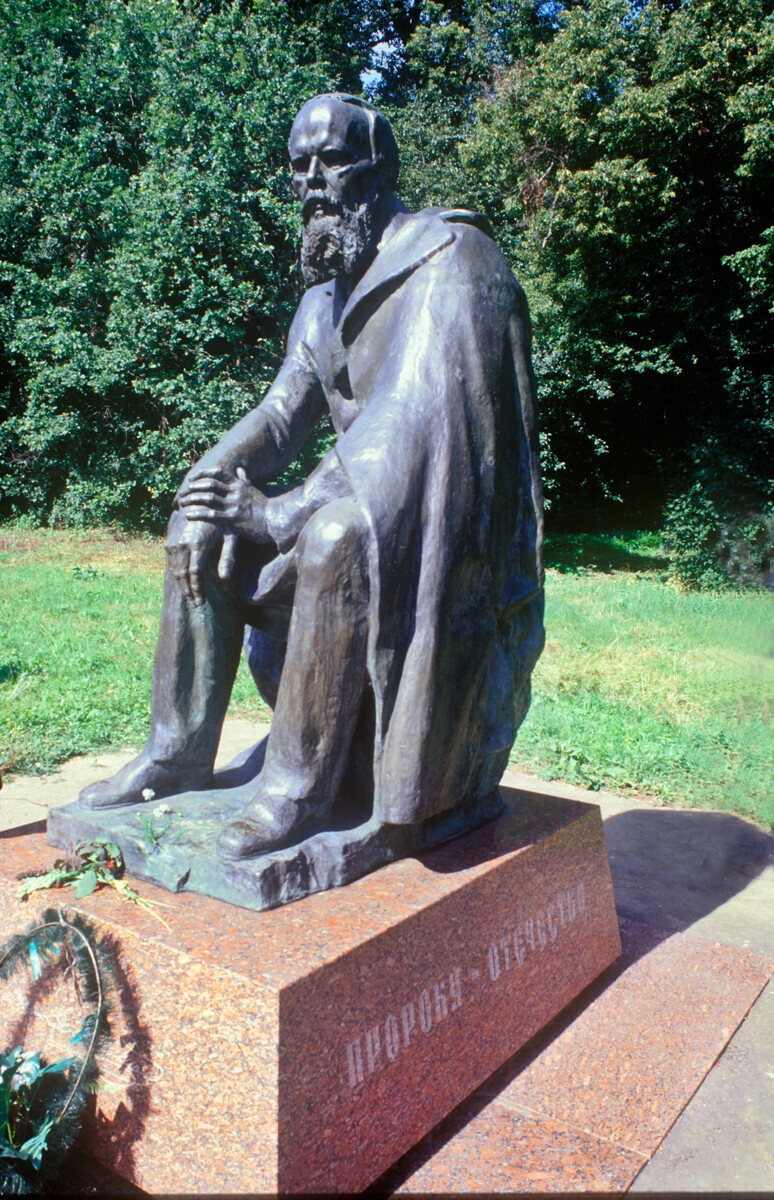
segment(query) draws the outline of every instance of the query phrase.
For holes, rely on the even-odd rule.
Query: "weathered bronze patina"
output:
[[[410,214],[393,193],[399,158],[390,126],[375,109],[349,96],[323,95],[306,103],[290,134],[291,170],[303,220],[302,270],[309,286],[290,329],[286,359],[262,403],[207,453],[181,484],[170,523],[164,603],[153,677],[150,738],[140,755],[113,778],[86,788],[67,819],[90,832],[99,823],[119,839],[149,800],[173,797],[180,827],[157,871],[148,852],[137,872],[262,908],[355,878],[376,866],[472,828],[499,812],[498,781],[528,703],[530,674],[542,647],[541,503],[527,301],[483,220],[464,210],[429,209]],[[275,711],[269,741],[229,773],[212,778],[214,760],[243,644],[259,690]],[[303,485],[281,494],[266,494],[323,414],[330,412],[337,442]]]

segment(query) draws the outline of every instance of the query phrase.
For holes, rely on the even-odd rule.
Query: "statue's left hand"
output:
[[[233,476],[218,468],[205,468],[191,472],[179,494],[178,501],[187,520],[208,522],[259,543],[269,542],[265,509],[267,498],[250,483],[244,470],[239,466]]]
[[[222,531],[211,523],[189,523],[177,508],[170,521],[165,548],[170,569],[187,599],[196,605],[204,603],[205,598],[204,575],[215,553],[222,552],[228,539],[224,537]]]

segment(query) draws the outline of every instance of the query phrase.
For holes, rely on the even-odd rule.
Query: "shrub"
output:
[[[774,586],[774,503],[758,508],[745,506],[745,500],[721,474],[713,480],[699,479],[672,500],[666,509],[662,543],[671,558],[671,575],[688,590],[718,590],[742,586]]]

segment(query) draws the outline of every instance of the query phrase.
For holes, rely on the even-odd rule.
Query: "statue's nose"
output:
[[[319,156],[313,155],[310,161],[305,177],[305,181],[308,187],[325,187],[325,182],[322,172],[322,166]]]

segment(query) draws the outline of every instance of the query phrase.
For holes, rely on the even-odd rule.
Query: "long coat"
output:
[[[368,672],[375,702],[374,810],[384,821],[399,824],[417,821],[456,806],[464,796],[483,796],[497,785],[518,727],[529,705],[529,676],[542,648],[542,511],[528,309],[524,295],[495,243],[472,214],[448,210],[426,210],[403,218],[341,310],[340,291],[331,283],[309,289],[291,328],[286,362],[262,404],[243,424],[254,448],[247,468],[253,479],[270,479],[280,456],[286,458],[327,405],[339,438],[317,473],[345,473],[347,490],[361,505],[370,529]],[[267,660],[256,633],[247,642],[249,658]],[[315,490],[315,472],[298,494]],[[293,548],[280,545],[279,560]],[[276,573],[276,559],[265,570]]]

